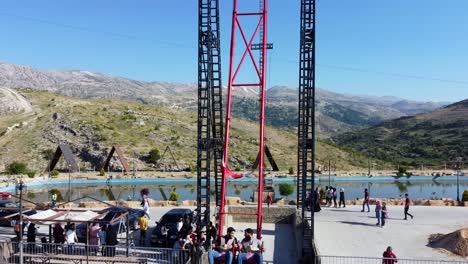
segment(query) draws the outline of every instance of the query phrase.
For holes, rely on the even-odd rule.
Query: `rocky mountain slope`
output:
[[[8,87],[25,87],[56,92],[65,95],[84,99],[101,98],[112,98],[129,100],[149,104],[192,111],[196,111],[196,84],[171,83],[165,82],[148,82],[132,80],[120,77],[109,76],[93,72],[77,70],[63,71],[46,71],[35,69],[31,67],[4,63],[0,63],[0,85]],[[443,105],[442,103],[424,102],[416,102],[394,97],[379,97],[338,94],[321,89],[317,89],[317,125],[320,136],[325,137],[358,128],[377,124],[381,121],[433,110]],[[267,93],[267,115],[266,119],[268,124],[277,127],[293,129],[297,126],[297,90],[283,86],[277,86],[269,89]],[[233,109],[234,115],[252,120],[258,120],[258,92],[248,87],[239,87],[234,90],[234,102]]]
[[[30,168],[43,172],[54,150],[59,143],[68,143],[78,159],[81,169],[98,169],[111,145],[119,144],[129,160],[130,166],[139,169],[149,169],[157,167],[147,162],[148,152],[153,148],[157,148],[162,156],[165,149],[169,146],[177,161],[175,165],[168,152],[160,162],[158,169],[185,169],[196,166],[196,145],[197,117],[196,113],[115,99],[79,99],[49,92],[30,89],[16,89],[32,107],[32,112],[10,112],[0,114],[0,171],[8,164],[16,160],[26,162]],[[231,144],[231,167],[249,168],[256,158],[258,147],[258,125],[248,121],[237,119],[233,121]],[[296,168],[297,150],[297,141],[295,133],[270,127],[266,127],[266,142],[281,170],[286,170],[290,167]],[[339,148],[319,141],[317,145],[318,163],[322,164],[329,159],[334,160],[338,169],[349,169],[365,167],[367,161],[361,154],[345,151]],[[0,88],[0,93],[11,89]],[[58,167],[65,168],[62,162]]]
[[[461,156],[465,162],[468,158],[468,99],[430,112],[408,117],[403,117],[395,120],[387,121],[373,127],[347,133],[333,137],[333,141],[341,146],[345,146],[370,155],[379,159],[413,165],[430,164],[439,165],[443,163],[453,161],[456,157]]]

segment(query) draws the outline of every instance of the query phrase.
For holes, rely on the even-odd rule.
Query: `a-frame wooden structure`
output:
[[[68,170],[68,172],[75,173],[75,172],[79,172],[79,168],[76,162],[72,152],[68,145],[66,144],[59,144],[52,159],[49,164],[48,169],[49,172],[53,170],[57,164],[59,160],[62,155],[62,153],[67,164]]]
[[[125,172],[125,173],[129,173],[130,172],[130,168],[128,163],[121,149],[118,145],[113,145],[101,169],[105,169],[103,170],[108,171],[109,169],[110,161],[115,153],[117,153],[118,159],[122,165]]]
[[[272,167],[273,171],[279,171],[279,168],[272,155],[267,145],[264,146],[264,151],[266,156]],[[256,170],[259,164],[260,154],[261,153],[259,153],[252,167],[252,170]]]

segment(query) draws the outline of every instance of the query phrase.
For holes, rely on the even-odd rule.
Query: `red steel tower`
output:
[[[260,0],[260,9],[253,12],[238,12],[238,0],[233,0],[233,9],[230,56],[227,103],[225,125],[225,137],[223,157],[222,174],[221,197],[218,234],[222,236],[225,212],[226,177],[240,178],[244,175],[232,173],[228,168],[229,162],[229,140],[231,119],[232,89],[239,87],[259,87],[260,112],[259,123],[259,150],[260,156],[258,170],[258,200],[257,225],[257,238],[260,239],[262,234],[262,206],[264,170],[264,136],[266,76],[267,29],[267,20],[268,0]],[[255,81],[238,81],[237,78],[247,56],[252,61],[255,78]],[[249,39],[243,26],[239,18],[247,16],[253,18],[258,18],[258,23]],[[239,31],[243,43],[245,47],[239,62],[235,63],[236,39]],[[252,50],[260,50],[260,54],[259,58],[254,57]],[[253,43],[257,36],[260,36],[259,43]]]

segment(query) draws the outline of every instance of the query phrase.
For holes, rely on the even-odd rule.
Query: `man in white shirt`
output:
[[[66,233],[66,240],[69,245],[69,253],[70,255],[74,255],[75,244],[78,240],[75,229],[75,224],[73,223],[71,224],[70,224],[69,228]]]
[[[177,223],[177,231],[180,232],[183,226],[183,219],[181,218],[179,218],[179,221]]]

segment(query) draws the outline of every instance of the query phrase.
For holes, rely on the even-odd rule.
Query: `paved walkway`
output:
[[[427,246],[429,235],[435,233],[449,233],[462,228],[468,228],[468,207],[444,207],[412,206],[409,212],[414,215],[414,219],[405,221],[402,206],[388,206],[389,218],[385,227],[381,228],[376,225],[374,206],[371,206],[371,213],[361,212],[362,206],[348,206],[344,208],[322,208],[322,211],[316,214],[315,228],[318,251],[323,255],[356,256],[381,257],[384,250],[390,245],[399,258],[410,258],[464,260],[468,261],[468,258],[447,255]]]

